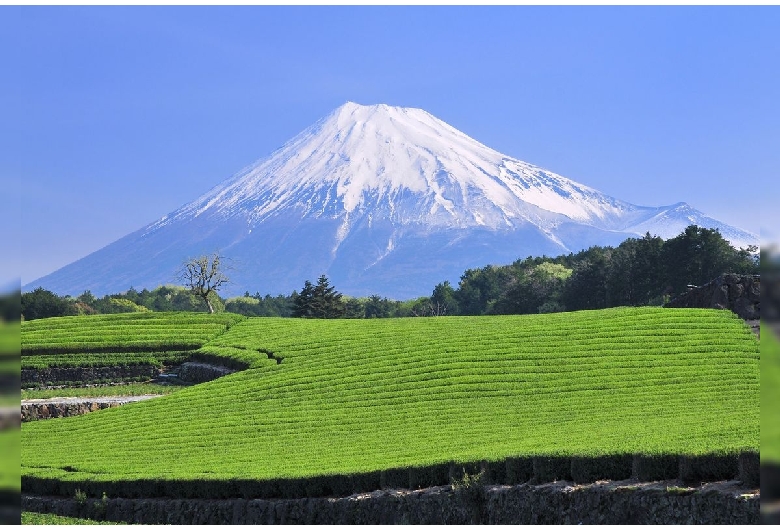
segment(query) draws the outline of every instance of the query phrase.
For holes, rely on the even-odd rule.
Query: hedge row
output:
[[[141,313],[50,318],[24,322],[21,327],[21,347],[23,355],[82,353],[107,353],[140,352],[167,350],[189,350],[196,349],[246,318],[241,315],[225,314],[173,313]]]
[[[170,365],[179,364],[185,361],[192,355],[192,351],[166,351],[119,353],[99,353],[52,355],[40,355],[23,357],[21,363],[22,369],[36,369],[74,367],[90,367],[129,366],[145,364],[160,367],[164,365]]]
[[[62,347],[50,345],[25,346],[22,352],[23,357],[31,356],[50,355],[93,354],[147,353],[152,353],[164,351],[192,351],[201,347],[203,341],[178,341],[171,340],[157,342],[141,341],[121,343],[98,343],[94,344],[84,343],[76,343]]]

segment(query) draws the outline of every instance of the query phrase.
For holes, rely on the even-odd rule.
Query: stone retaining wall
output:
[[[756,524],[760,517],[760,495],[742,490],[736,484],[726,483],[698,488],[684,488],[669,483],[637,484],[625,481],[618,483],[604,483],[579,486],[564,482],[536,486],[527,484],[512,486],[476,486],[458,489],[448,486],[415,491],[401,490],[383,490],[341,498],[317,498],[272,500],[252,499],[202,500],[194,499],[115,499],[78,501],[74,499],[22,495],[23,510],[136,524],[325,524],[335,525],[376,524],[720,524]]]
[[[15,407],[0,407],[0,431],[7,430],[5,429],[20,428],[20,418],[18,414],[18,409]]]
[[[87,398],[70,397],[72,398],[36,399],[26,400],[21,403],[21,421],[23,422],[80,415],[108,408],[117,407],[125,404],[153,398],[159,396],[153,395],[127,396]]]
[[[186,383],[198,383],[207,382],[235,372],[235,370],[222,366],[199,362],[185,362],[177,369],[177,375],[179,380]]]
[[[668,456],[652,457],[642,455],[583,458],[547,457],[509,458],[502,461],[440,464],[343,475],[328,475],[303,478],[247,479],[137,479],[116,480],[95,478],[87,482],[28,476],[21,476],[22,491],[31,495],[75,496],[77,489],[88,496],[99,496],[103,493],[113,498],[130,498],[141,499],[169,497],[187,499],[300,499],[316,497],[343,497],[364,492],[392,489],[417,489],[443,486],[463,482],[467,473],[471,477],[479,476],[482,483],[507,485],[524,484],[537,484],[561,481],[585,484],[603,480],[633,480],[639,482],[670,480],[689,485],[698,485],[705,482],[736,481],[746,489],[759,488],[759,453],[746,452],[739,455]]]
[[[110,381],[115,382],[133,380],[153,379],[161,373],[161,369],[150,365],[133,365],[127,366],[81,367],[67,367],[38,369],[26,368],[21,370],[21,382],[23,387],[38,387],[77,382],[83,384]]]
[[[72,383],[85,384],[104,382],[115,382],[145,380],[150,380],[158,377],[163,373],[177,376],[178,380],[187,383],[200,383],[210,381],[237,371],[223,366],[199,362],[186,362],[174,369],[163,369],[149,365],[86,367],[70,367],[35,369],[21,369],[21,381],[22,387],[38,387]]]

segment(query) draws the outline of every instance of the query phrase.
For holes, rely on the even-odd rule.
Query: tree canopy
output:
[[[554,257],[540,256],[520,259],[509,265],[489,265],[464,271],[457,285],[444,281],[434,286],[431,295],[404,301],[393,301],[376,294],[363,298],[342,296],[323,274],[315,284],[307,280],[300,293],[294,292],[289,295],[263,296],[258,292],[223,300],[217,292],[227,281],[220,255],[204,256],[187,262],[185,287],[168,285],[141,291],[131,288],[124,293],[95,297],[88,290],[76,298],[58,296],[42,288],[20,295],[23,319],[69,315],[139,311],[201,311],[205,302],[211,312],[225,310],[249,316],[267,316],[315,318],[375,318],[424,316],[540,313],[624,306],[662,305],[666,299],[685,292],[688,285],[701,285],[725,273],[760,274],[757,248],[736,249],[717,231],[692,225],[679,235],[666,241],[649,233],[642,237],[625,239],[618,247],[594,246],[579,252]],[[764,266],[780,262],[776,257],[773,262],[765,251],[762,256]]]
[[[344,317],[346,308],[345,302],[342,299],[342,294],[336,291],[335,287],[330,285],[328,278],[321,274],[315,286],[307,279],[300,293],[294,295],[292,317],[330,319]]]

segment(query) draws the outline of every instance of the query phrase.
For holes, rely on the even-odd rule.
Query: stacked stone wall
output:
[[[754,524],[760,522],[760,496],[754,492],[746,492],[731,484],[723,484],[716,487],[685,488],[663,483],[636,485],[628,482],[579,486],[564,482],[543,485],[483,486],[459,489],[448,486],[417,490],[382,490],[339,498],[269,499],[232,499],[218,500],[196,499],[95,499],[81,500],[23,495],[22,506],[24,510],[136,524],[327,524],[332,525],[383,524],[688,524]]]
[[[33,399],[23,401],[21,405],[21,421],[23,422],[63,417],[75,416],[109,408],[117,407],[125,404],[149,399],[157,396],[151,395],[141,396],[103,397],[95,398],[64,397],[53,399]]]
[[[80,385],[91,383],[146,380],[155,378],[161,373],[161,369],[150,365],[132,365],[128,366],[71,367],[47,368],[40,369],[34,368],[25,368],[21,370],[21,387],[40,387],[74,383]]]

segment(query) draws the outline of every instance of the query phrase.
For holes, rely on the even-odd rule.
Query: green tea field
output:
[[[780,341],[776,334],[776,330],[769,326],[762,325],[761,334],[761,372],[764,383],[761,387],[761,456],[762,462],[780,465],[780,409],[778,405],[780,401]]]
[[[23,322],[21,335],[22,369],[37,369],[59,367],[77,367],[150,364],[159,365],[178,362],[190,356],[191,352],[225,331],[232,325],[244,319],[242,316],[224,313],[215,315],[192,313],[128,313],[124,314],[50,318]]]
[[[197,356],[247,366],[245,370],[156,399],[77,417],[25,423],[21,433],[23,490],[72,494],[74,487],[111,495],[250,495],[248,485],[320,477],[368,476],[372,488],[396,470],[540,457],[619,457],[629,455],[734,455],[759,449],[759,342],[744,322],[728,311],[696,309],[620,308],[544,315],[361,320],[235,319],[226,332],[194,336],[191,325],[181,325],[181,340],[149,338],[140,326],[135,332],[115,333],[111,317],[77,322],[78,335],[54,334],[45,320],[22,325],[23,359],[50,352],[54,344],[63,344],[56,354],[122,351],[129,344],[168,348],[170,344],[200,346]]]

